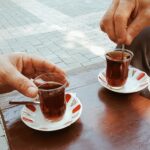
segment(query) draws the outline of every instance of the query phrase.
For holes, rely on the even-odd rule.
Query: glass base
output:
[[[117,87],[116,87],[108,85],[109,88],[117,90],[122,89],[124,86],[125,85]]]

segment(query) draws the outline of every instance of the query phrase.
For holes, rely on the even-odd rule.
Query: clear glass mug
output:
[[[41,112],[42,112],[45,118],[50,120],[54,121],[62,119],[63,116],[66,110],[65,92],[65,90],[68,84],[66,77],[62,75],[55,73],[46,73],[40,75],[34,79],[34,83],[36,84],[38,88],[38,92],[40,103]]]
[[[106,78],[108,86],[113,89],[118,89],[122,88],[125,84],[127,80],[128,76],[128,72],[129,68],[128,70],[131,61],[133,57],[133,53],[130,51],[126,49],[125,48],[122,52],[122,49],[116,49],[114,50],[109,52],[105,54],[107,64],[106,71]]]

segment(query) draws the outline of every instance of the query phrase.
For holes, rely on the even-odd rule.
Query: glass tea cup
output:
[[[66,77],[62,75],[55,73],[46,73],[40,75],[34,79],[34,83],[36,84],[38,88],[38,92],[40,103],[40,105],[41,111],[46,119],[50,120],[55,121],[62,119],[65,113],[66,109],[65,92],[65,88],[67,87],[68,83]]]
[[[122,49],[116,49],[114,50],[109,52],[105,54],[107,64],[106,71],[106,78],[108,86],[113,89],[121,89],[125,84],[127,80],[128,76],[128,70],[130,69],[128,69],[133,56],[133,53],[130,51],[126,49],[125,48],[122,52]]]

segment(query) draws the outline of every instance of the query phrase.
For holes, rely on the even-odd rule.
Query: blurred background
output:
[[[102,62],[103,60],[104,53],[114,47],[114,45],[108,38],[105,34],[100,31],[99,24],[101,18],[111,2],[110,0],[0,0],[0,53],[20,52],[19,51],[37,55],[49,60],[66,70],[70,70],[81,67],[85,67],[89,65]]]

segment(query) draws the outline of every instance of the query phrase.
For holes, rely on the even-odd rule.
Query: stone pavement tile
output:
[[[42,46],[41,47],[37,47],[37,51],[43,56],[48,56],[53,54],[53,53],[48,47]]]
[[[86,15],[82,15],[78,17],[75,18],[76,22],[83,22],[81,23],[86,24],[86,26],[92,27],[90,28],[93,29],[99,29],[99,24],[100,20],[102,17],[104,13],[104,11],[101,11],[101,10],[97,12],[91,12],[91,13]]]
[[[30,42],[27,44],[30,44],[34,46],[38,45],[42,45],[43,43],[39,40],[35,38],[30,38]]]
[[[16,45],[20,47],[25,47],[31,44],[29,43],[30,42],[29,39],[27,39],[26,37],[17,38],[17,43],[13,43],[13,42],[11,42],[11,40],[8,40],[8,41],[10,41],[11,45]],[[7,41],[7,40],[6,41]]]
[[[62,48],[61,50],[61,47],[58,51],[57,49],[54,51],[52,52],[56,54],[55,55],[59,56],[61,58],[71,57],[72,55],[69,54],[66,50]]]
[[[68,66],[63,62],[59,63],[56,64],[61,68],[65,70],[67,70],[67,68]]]
[[[60,57],[62,61],[67,58],[68,58],[72,57],[67,53],[63,53],[59,52],[61,53],[56,53],[57,56]]]
[[[92,44],[100,47],[105,47],[103,48],[107,49],[111,47],[113,47],[116,45],[111,41],[110,41],[107,35],[101,31],[99,29],[98,27],[98,29],[94,29],[85,33],[87,35],[88,39]]]
[[[24,46],[25,51],[29,52],[33,53],[31,52],[37,51],[37,48],[36,47],[32,45],[27,45],[29,46]]]
[[[77,60],[74,62],[80,63],[80,64],[85,62],[89,60],[84,57],[80,57],[75,59]]]
[[[40,36],[36,38],[38,38],[40,41],[44,42],[42,43],[49,41],[47,42],[54,41],[58,41],[58,39],[63,38],[65,36],[62,32],[56,31],[50,31],[52,32],[43,33],[43,36],[42,33],[40,38]]]
[[[88,59],[90,59],[98,57],[98,56],[90,52],[85,53],[87,54],[83,54],[85,58],[86,57]]]
[[[82,63],[81,62],[82,66],[86,67],[86,66],[98,63],[100,63],[104,62],[104,59],[100,58],[102,57],[99,57],[92,59],[89,61]]]
[[[0,137],[0,150],[9,150],[8,145],[4,136]]]
[[[39,51],[35,50],[35,51],[26,50],[24,51],[31,55],[34,55],[39,57],[43,57],[43,58],[45,57],[41,55]]]
[[[70,64],[69,63],[65,69],[65,71],[69,71],[75,69],[82,67],[82,65],[81,64],[77,62],[77,63]]]
[[[47,56],[43,57],[47,60],[48,60],[53,63],[57,64],[63,62],[60,58],[54,55],[53,57]]]
[[[8,146],[7,141],[5,136],[4,129],[2,125],[1,115],[0,117],[0,150],[8,150]]]
[[[5,22],[5,26],[7,25],[7,27],[12,26],[20,26],[24,25],[24,21],[23,20],[27,19],[25,18],[29,18],[34,17],[35,18],[34,22],[38,23],[42,21],[38,18],[34,16],[30,13],[29,13],[25,10],[20,7],[10,0],[1,1],[3,0],[0,1],[1,16],[3,16],[7,21],[7,22],[9,21],[10,22],[8,25],[8,23],[6,24]],[[12,21],[11,17],[12,18],[16,21],[12,22],[10,21]],[[29,22],[27,23],[31,23],[33,22]]]
[[[54,59],[59,57],[54,53],[52,53],[46,56],[45,54],[45,57],[49,57],[50,59]]]
[[[82,67],[82,65],[81,64],[77,62],[78,63],[66,64],[63,62],[59,63],[57,63],[58,66],[66,71],[70,71],[70,70]]]
[[[82,51],[81,50],[77,50],[79,49],[75,47],[75,48],[66,49],[64,50],[66,54],[67,53],[70,57],[71,56],[75,54],[82,54]],[[84,53],[84,52],[83,51],[83,53]]]
[[[0,137],[4,136],[4,131],[1,124],[0,125]]]
[[[24,48],[21,47],[17,48],[19,47],[14,48],[16,47],[12,48],[12,49],[10,53],[25,53],[23,52],[28,53],[28,51]],[[31,52],[30,51],[30,53],[31,53]]]
[[[64,57],[66,58],[62,58],[63,62],[68,65],[68,64],[72,64],[76,62],[77,60],[71,57]]]
[[[75,63],[79,63],[87,61],[87,60],[83,55],[79,54],[75,54],[70,57],[61,58],[66,64],[70,64],[70,65]]]
[[[60,49],[62,48],[57,45],[54,44],[56,43],[50,42],[46,43],[48,44],[44,44],[44,45],[47,49],[53,53],[57,54],[58,53],[63,51],[64,50]],[[64,52],[65,52],[66,51],[64,51]]]
[[[62,1],[56,0],[54,4],[53,1],[45,0],[38,0],[41,2],[50,7],[52,7],[67,15],[69,15],[71,17],[76,17],[82,15],[88,14],[92,12],[96,12],[103,8],[102,4],[101,6],[102,1],[101,0],[97,0],[93,2],[93,0],[84,1],[80,0],[73,1],[71,2],[68,0],[64,0]],[[107,2],[109,1],[104,1],[103,4],[105,5],[109,4]],[[97,7],[98,6],[100,7]]]
[[[57,10],[52,7],[48,7],[48,6],[43,4],[42,2],[38,2],[37,0],[32,0],[28,1],[24,0],[20,1],[16,0],[12,0],[15,2],[21,7],[23,7],[26,11],[30,12],[33,15],[37,17],[43,21],[47,23],[51,22],[49,23],[53,24],[57,24],[61,25],[63,20],[69,20],[70,18],[70,17],[61,12]],[[55,1],[54,2],[55,4]]]
[[[8,41],[0,41],[0,46],[1,50],[3,48],[10,48],[7,42]]]
[[[11,38],[11,34],[6,30],[1,30],[0,35],[1,40],[2,39]],[[8,23],[7,22],[7,24],[8,24]],[[5,25],[4,24],[4,26],[5,26]]]
[[[10,48],[2,48],[3,55],[4,54],[8,54],[12,53],[12,49]],[[20,50],[19,49],[19,51],[20,51]]]

